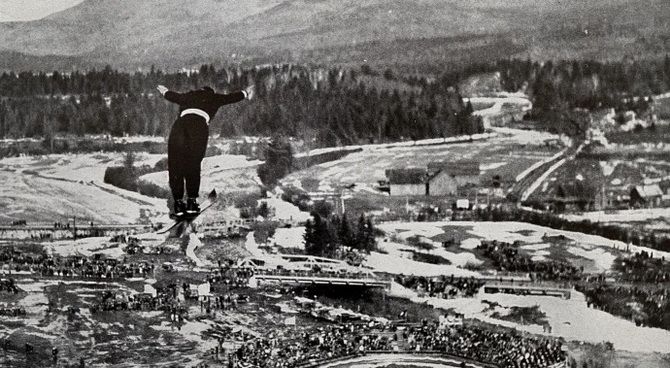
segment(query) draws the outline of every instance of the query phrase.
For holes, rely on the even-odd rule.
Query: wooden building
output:
[[[633,187],[631,191],[630,198],[631,205],[635,207],[644,207],[648,208],[653,207],[658,207],[662,204],[663,193],[659,185],[657,183],[652,185],[638,185]]]
[[[423,196],[428,195],[427,173],[425,169],[421,168],[409,168],[405,169],[390,169],[385,172],[388,179],[389,191],[390,195],[395,196]]]
[[[428,194],[432,196],[457,195],[459,188],[468,187],[476,187],[480,185],[480,169],[479,162],[473,161],[458,161],[454,162],[433,162],[429,163],[428,168],[429,179],[428,180]]]

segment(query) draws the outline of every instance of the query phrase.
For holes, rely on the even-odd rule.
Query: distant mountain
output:
[[[177,68],[206,62],[283,61],[298,61],[407,64],[463,58],[472,53],[480,57],[494,51],[495,55],[542,58],[567,57],[619,58],[623,56],[655,56],[670,51],[670,8],[664,0],[351,0],[87,0],[79,5],[37,21],[0,23],[0,67],[7,69],[48,69],[53,66],[101,65],[108,64],[122,68],[146,67],[153,64],[166,68]]]

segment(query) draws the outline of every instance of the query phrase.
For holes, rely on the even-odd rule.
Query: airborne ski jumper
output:
[[[249,86],[244,90],[228,94],[217,94],[210,86],[184,93],[179,93],[169,90],[160,84],[157,88],[167,101],[179,104],[179,116],[172,126],[168,140],[168,160],[169,184],[174,200],[174,217],[180,217],[199,214],[200,210],[197,198],[199,194],[200,184],[201,163],[206,153],[209,131],[209,123],[221,106],[253,98],[254,86]],[[186,192],[187,198],[183,200]]]

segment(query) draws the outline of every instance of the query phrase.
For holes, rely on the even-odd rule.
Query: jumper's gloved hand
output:
[[[252,84],[245,88],[243,91],[245,94],[245,98],[249,100],[250,100],[253,98],[255,91],[255,85]]]
[[[157,89],[161,94],[162,95],[164,96],[165,94],[168,90],[168,88],[162,85],[158,85],[157,88]]]

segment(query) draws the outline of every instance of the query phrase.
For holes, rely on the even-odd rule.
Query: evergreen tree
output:
[[[374,230],[373,224],[371,218],[368,217],[367,222],[366,220],[365,244],[365,248],[364,248],[368,254],[372,251],[376,249],[375,228]]]
[[[287,139],[280,137],[274,137],[271,141],[266,150],[265,156],[266,162],[258,168],[258,173],[259,177],[264,184],[271,187],[276,186],[279,180],[285,176],[291,171],[293,164],[293,155],[290,143]]]
[[[331,257],[335,254],[336,245],[334,244],[328,222],[321,218],[320,214],[314,213],[312,214],[314,221],[309,226],[310,228],[308,233],[306,224],[305,243],[305,249],[307,254],[316,256],[327,257]]]
[[[358,220],[357,230],[356,235],[355,248],[361,250],[365,250],[367,241],[366,227],[366,223],[365,218],[363,214],[361,214]]]
[[[345,212],[342,218],[339,222],[338,233],[338,237],[339,243],[346,247],[355,248],[356,242],[352,232],[352,230]]]

